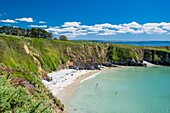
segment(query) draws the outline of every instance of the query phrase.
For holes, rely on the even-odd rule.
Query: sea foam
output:
[[[99,73],[96,73],[80,81],[80,83],[82,83],[87,80],[92,79],[96,77],[96,75],[100,74],[102,72],[97,72]]]

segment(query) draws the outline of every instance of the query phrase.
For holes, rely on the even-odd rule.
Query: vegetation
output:
[[[62,35],[58,38],[63,41],[67,41],[68,40],[66,36],[64,35]]]
[[[14,77],[13,74],[14,73],[12,69],[5,66],[5,64],[1,63],[0,64],[0,112],[3,113],[26,113],[52,113],[53,111],[52,105],[51,101],[53,101],[55,105],[60,107],[60,109],[64,109],[62,104],[61,104],[59,100],[58,103],[55,103],[56,99],[51,94],[40,82],[36,84],[37,85],[31,83],[31,82],[26,79],[19,77]]]
[[[10,79],[6,79],[6,77],[1,75],[0,78],[0,112],[3,113],[1,112],[9,113],[7,112],[16,113],[44,113],[42,112],[47,113],[53,112],[52,111],[50,106],[51,105],[46,103],[46,98],[45,100],[41,100],[44,98],[41,98],[31,95],[28,94],[23,87],[19,86],[17,87],[11,86],[10,81],[11,81]]]
[[[10,111],[16,113],[24,112],[28,113],[32,111],[34,107],[36,107],[36,111],[37,113],[44,110],[44,112],[49,113],[53,113],[55,109],[57,111],[61,111],[65,108],[64,107],[58,99],[54,98],[41,82],[41,78],[46,78],[46,72],[51,72],[49,71],[55,70],[59,62],[57,56],[51,56],[55,53],[49,53],[51,50],[48,49],[48,41],[52,41],[52,40],[33,38],[30,41],[30,38],[24,38],[13,36],[13,37],[5,35],[0,35],[0,49],[0,62],[0,83],[1,81],[0,87],[1,93],[6,92],[5,94],[1,95],[0,100],[0,109],[2,112],[6,112]],[[34,47],[38,49],[34,49],[33,46],[28,47],[30,50],[30,54],[26,53],[24,46],[24,44],[28,44],[28,42],[31,46],[31,44],[35,44]],[[42,63],[43,73],[39,72],[38,68]],[[13,101],[17,104],[13,107],[9,106]],[[5,102],[7,98],[11,97],[10,96],[14,97],[9,101]],[[41,55],[43,57],[39,57],[37,53],[35,52],[42,52]],[[45,48],[43,52],[41,44],[43,44]],[[15,96],[10,95],[13,91],[13,95]],[[46,46],[45,41],[47,41],[47,45]],[[12,100],[16,98],[17,96],[17,100],[16,100]],[[4,79],[7,77],[9,79]],[[50,106],[55,106],[57,107],[52,107]],[[22,102],[22,106],[20,105]],[[19,91],[22,90],[21,92]]]
[[[136,54],[135,56],[135,52],[134,52],[132,47],[131,49],[129,45],[129,47],[125,46],[126,47],[121,47],[113,46],[114,45],[110,46],[109,52],[108,53],[108,57],[109,59],[114,61],[115,62],[123,61],[124,60],[129,59],[133,60],[131,59],[138,60]]]
[[[2,26],[1,28],[0,26],[0,32],[1,34],[14,35],[21,36],[32,37],[43,38],[52,39],[53,37],[51,33],[49,33],[46,31],[39,28],[25,29],[13,27]]]

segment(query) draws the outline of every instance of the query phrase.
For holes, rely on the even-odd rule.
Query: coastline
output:
[[[91,70],[90,72],[83,74],[78,77],[70,84],[66,87],[65,87],[61,90],[59,90],[61,91],[53,96],[57,97],[66,107],[69,97],[74,94],[74,93],[78,88],[82,81],[86,80],[87,78],[93,76],[93,75],[108,69],[111,69],[107,67],[102,68],[104,69],[98,70]]]
[[[88,78],[92,77],[101,72],[107,70],[111,69],[115,69],[125,67],[123,66],[120,66],[116,67],[105,67],[100,70],[92,70],[88,73],[86,73],[80,76],[73,81],[75,82],[73,82],[66,87],[65,87],[58,93],[53,95],[56,97],[64,104],[65,108],[65,112],[67,112],[68,109],[67,106],[69,99],[77,90],[82,82],[86,81],[87,79],[88,81]]]
[[[90,72],[82,75],[74,80],[74,82],[73,82],[62,90],[58,93],[53,96],[57,97],[64,105],[66,110],[67,110],[67,104],[69,99],[74,93],[78,88],[81,83],[80,82],[85,79],[101,71],[102,70],[94,70]]]
[[[80,70],[66,69],[55,72],[49,73],[48,76],[53,79],[52,80],[51,82],[43,81],[42,81],[47,88],[51,91],[53,95],[61,101],[61,103],[63,103],[65,107],[65,111],[63,112],[67,112],[68,109],[67,106],[69,99],[77,90],[82,82],[83,82],[89,79],[94,77],[101,72],[107,70],[111,69],[114,70],[120,68],[127,67],[125,66],[120,66],[120,65],[116,67],[104,67],[100,69],[102,70]],[[53,82],[61,78],[64,79],[64,82],[62,79],[62,83],[61,80],[59,84],[53,84]],[[144,62],[150,65],[147,66],[153,66],[155,65],[148,62]],[[59,71],[63,71],[62,73]],[[70,76],[71,78],[67,77]],[[67,79],[65,82],[66,77]],[[61,75],[63,74],[64,76]],[[56,78],[57,77],[59,78]]]
[[[151,108],[147,106],[153,105],[152,104],[152,102],[155,102],[155,106],[152,108],[157,109],[154,112],[158,111],[162,111],[169,108],[168,106],[168,102],[169,101],[165,102],[165,98],[161,98],[167,95],[169,93],[164,93],[168,90],[166,89],[168,88],[166,84],[168,83],[167,78],[169,74],[169,68],[167,67],[157,67],[159,68],[151,67],[132,67],[128,66],[130,67],[117,68],[111,69],[104,71],[99,75],[95,76],[97,77],[89,80],[80,85],[78,89],[70,98],[67,105],[66,113],[82,113],[99,112],[105,113],[106,112],[114,112],[112,111],[121,112],[127,112],[131,113],[133,111],[134,113],[139,111],[141,105],[147,105],[142,108],[148,112],[153,112],[154,109],[145,109],[147,108]],[[160,90],[160,84],[164,85],[161,89],[161,91],[165,89],[165,92],[158,93],[160,92]],[[166,106],[167,107],[160,107],[160,102],[159,98],[164,106],[164,102]],[[140,106],[136,106],[136,101],[137,103],[139,99],[141,101]],[[162,74],[158,73],[160,72],[166,72],[165,76],[161,76],[165,74]],[[97,88],[95,87],[96,83],[99,83],[99,86]],[[120,105],[122,105],[120,110],[119,104]],[[162,95],[163,96],[158,96],[158,95]],[[155,82],[157,83],[159,84],[155,84]],[[145,97],[147,98],[145,101]],[[133,103],[130,102],[133,101]],[[152,81],[155,80],[154,82]],[[154,86],[157,85],[156,87]],[[136,87],[139,86],[141,87]]]
[[[87,79],[94,76],[92,75],[96,76],[94,75],[98,74],[103,71],[111,69],[114,70],[112,69],[124,68],[128,66],[122,66],[118,65],[117,67],[105,67],[100,70],[90,70],[90,72],[86,72],[88,73],[82,74],[83,75],[77,77],[74,81],[65,87],[61,90],[59,91],[60,92],[53,95],[56,97],[64,104],[66,112],[65,110],[66,113],[67,111],[67,106],[69,99],[79,87],[81,83],[87,80],[89,80]],[[147,66],[155,66],[154,64],[147,62],[144,63],[150,64]]]
[[[68,110],[67,105],[70,97],[76,92],[79,87],[81,83],[89,79],[94,77],[101,72],[107,70],[111,69],[114,70],[120,68],[127,67],[125,66],[120,66],[120,65],[116,67],[104,67],[100,69],[102,70],[80,70],[66,69],[55,72],[49,73],[48,75],[51,79],[52,77],[52,81],[48,82],[46,81],[42,81],[47,88],[51,91],[53,95],[61,101],[61,103],[63,103],[65,107],[65,111],[63,112],[67,112]],[[147,66],[154,66],[154,65],[148,62],[144,62],[150,65]],[[60,83],[54,84],[54,82],[58,82],[57,79],[60,79]],[[64,78],[64,82],[63,80]]]
[[[119,68],[124,68],[127,66],[123,66],[117,65],[117,67],[105,67],[100,70],[92,70],[92,72],[88,73],[83,75],[77,79],[71,84],[63,90],[58,94],[58,97],[62,97],[60,98],[59,98],[64,105],[65,107],[65,113],[69,112],[68,111],[67,105],[70,97],[77,91],[81,83],[96,76],[98,74],[106,70],[111,70],[109,69],[114,70],[115,70]]]
[[[69,99],[79,87],[79,85],[90,77],[90,78],[101,72],[105,70],[118,68],[122,66],[117,66],[119,67],[104,67],[100,69],[102,70],[80,70],[66,69],[55,72],[49,73],[48,75],[51,79],[52,77],[52,81],[47,82],[49,81],[43,80],[42,82],[52,93],[56,98],[57,98],[64,104],[65,108],[65,112],[67,112],[67,104],[69,100]]]

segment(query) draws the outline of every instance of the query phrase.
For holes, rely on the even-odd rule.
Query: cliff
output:
[[[9,35],[0,35],[0,73],[3,81],[6,86],[13,88],[8,90],[14,93],[14,87],[22,89],[23,94],[27,98],[28,96],[32,96],[30,103],[34,103],[31,110],[37,110],[41,111],[43,110],[48,113],[53,112],[62,112],[65,106],[61,104],[59,100],[54,98],[50,93],[43,85],[40,81],[43,79],[51,80],[45,75],[50,72],[55,70],[59,70],[67,67],[71,68],[86,69],[98,69],[98,65],[107,65],[112,66],[112,64],[126,65],[133,66],[143,66],[143,60],[149,61],[156,64],[165,65],[170,65],[170,52],[169,47],[149,48],[151,47],[137,47],[126,45],[121,45],[107,44],[88,42],[65,41],[44,39],[40,38],[33,38],[21,37]],[[12,107],[8,109],[9,111],[12,109],[12,112],[16,112],[19,108],[13,109]],[[20,106],[21,111],[25,109],[26,106]],[[2,86],[1,89],[2,91],[6,92],[6,88],[5,90]],[[5,95],[11,96],[9,92]],[[6,102],[7,104],[11,104],[10,102]],[[2,108],[0,105],[0,109],[2,112]]]
[[[159,65],[170,66],[170,51],[169,47],[158,47],[160,48],[157,47],[155,48],[146,48],[144,51],[144,58],[143,59],[152,63]]]

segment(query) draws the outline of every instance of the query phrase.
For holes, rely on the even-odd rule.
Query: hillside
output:
[[[9,112],[7,111],[16,112],[21,112],[26,110],[29,112],[41,112],[41,111],[49,113],[52,112],[62,112],[65,106],[61,104],[60,101],[53,97],[51,93],[47,90],[41,82],[42,78],[43,79],[51,80],[47,77],[47,73],[55,70],[59,70],[68,67],[72,68],[87,69],[92,69],[97,67],[101,64],[112,63],[122,65],[143,66],[142,62],[144,58],[144,60],[149,61],[156,64],[166,65],[170,66],[170,52],[169,48],[162,47],[158,48],[144,47],[138,47],[126,45],[118,45],[87,42],[62,41],[58,40],[52,40],[40,38],[33,38],[23,37],[8,35],[0,35],[0,78],[0,91],[1,89],[0,98],[0,112]],[[27,99],[29,100],[27,103]]]

